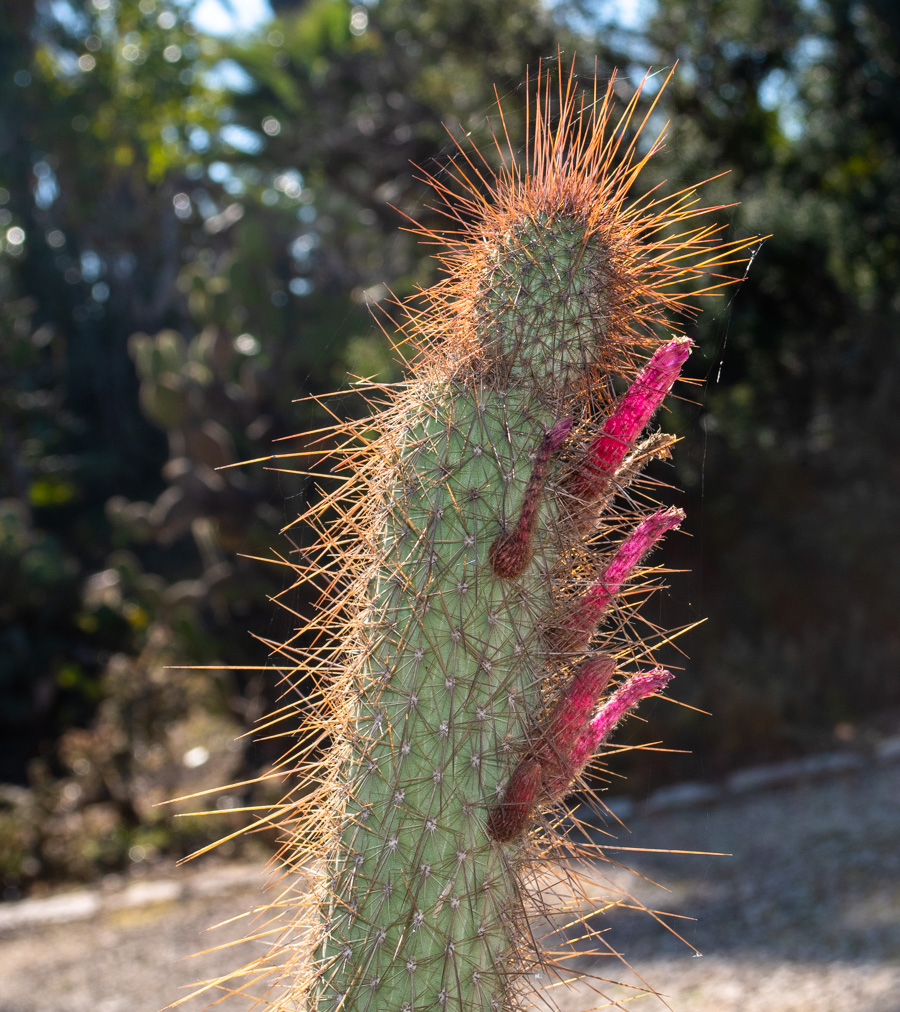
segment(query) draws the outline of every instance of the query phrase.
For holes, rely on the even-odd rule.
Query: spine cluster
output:
[[[403,388],[382,391],[380,410],[330,436],[349,479],[340,492],[325,497],[310,518],[322,535],[320,555],[298,576],[325,582],[322,611],[305,630],[315,644],[295,660],[299,670],[316,672],[321,689],[305,718],[312,749],[330,743],[300,801],[287,800],[280,816],[287,833],[284,860],[314,880],[312,888],[281,900],[294,915],[278,953],[286,968],[272,1008],[357,1012],[499,1012],[517,1004],[534,968],[555,963],[530,940],[527,914],[542,904],[527,883],[543,875],[548,858],[566,850],[556,830],[565,797],[621,718],[642,700],[665,689],[672,675],[652,663],[653,641],[636,633],[635,608],[653,587],[646,555],[683,517],[678,509],[661,509],[635,480],[649,458],[666,455],[672,440],[644,432],[683,369],[691,344],[672,333],[671,312],[686,309],[679,282],[705,277],[740,245],[719,246],[714,229],[683,224],[704,210],[687,194],[626,204],[626,196],[647,156],[639,157],[628,132],[639,94],[612,127],[613,92],[583,94],[563,75],[557,90],[541,75],[531,110],[530,160],[524,167],[510,156],[497,172],[461,147],[458,190],[432,180],[462,227],[446,236],[448,279],[431,292],[427,311],[409,309],[407,336],[422,349],[416,372]],[[284,761],[290,771],[302,767],[307,756],[300,747]]]

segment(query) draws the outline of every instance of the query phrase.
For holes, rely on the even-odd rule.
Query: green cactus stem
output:
[[[315,673],[321,690],[301,712],[308,740],[285,759],[284,770],[306,775],[277,814],[287,836],[282,857],[299,875],[275,905],[290,914],[273,954],[243,968],[252,976],[283,966],[268,1007],[323,1012],[504,1012],[524,1002],[534,968],[562,970],[563,961],[536,950],[526,918],[542,899],[527,887],[565,845],[557,834],[566,795],[620,719],[643,699],[664,690],[672,676],[663,669],[643,670],[655,644],[639,638],[628,619],[650,572],[643,558],[682,518],[679,510],[640,507],[646,495],[617,496],[652,455],[665,453],[670,441],[642,434],[677,379],[690,349],[686,338],[671,335],[672,315],[688,307],[678,283],[702,279],[748,244],[719,244],[716,227],[685,224],[704,210],[686,193],[626,202],[626,195],[660,139],[641,157],[627,129],[641,97],[637,92],[612,129],[613,91],[581,97],[573,75],[561,74],[557,87],[542,70],[531,102],[528,164],[520,165],[511,151],[498,171],[461,145],[456,183],[430,180],[463,230],[445,235],[447,279],[430,292],[427,311],[409,309],[406,335],[422,352],[406,386],[372,391],[385,402],[380,413],[335,429],[348,482],[306,516],[322,536],[314,563],[297,567],[298,578],[323,584],[322,610],[305,628],[315,645],[301,654],[290,642],[279,650],[299,671]],[[331,742],[326,758],[306,768],[306,750]],[[554,124],[549,113],[556,97],[563,105]]]

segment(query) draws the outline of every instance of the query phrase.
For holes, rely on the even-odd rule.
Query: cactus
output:
[[[523,1002],[538,972],[564,973],[565,955],[542,952],[530,936],[528,918],[578,874],[563,859],[603,853],[566,839],[564,798],[621,718],[645,698],[663,691],[673,676],[651,662],[662,637],[639,636],[635,610],[656,584],[644,558],[683,515],[657,506],[638,476],[648,459],[667,456],[673,439],[644,430],[679,376],[691,343],[672,331],[672,316],[691,312],[685,299],[729,283],[721,265],[745,262],[746,243],[721,243],[716,226],[691,222],[706,212],[691,191],[625,202],[637,174],[661,145],[661,135],[640,155],[633,128],[640,90],[613,123],[613,87],[584,96],[570,72],[555,84],[543,69],[530,100],[528,157],[521,167],[510,150],[497,170],[461,143],[452,181],[429,178],[458,230],[425,238],[445,243],[447,278],[406,309],[405,337],[420,350],[411,378],[400,386],[372,389],[381,406],[364,420],[338,425],[329,436],[347,481],[306,515],[322,538],[297,575],[323,586],[322,610],[304,630],[312,647],[278,646],[288,670],[316,676],[318,691],[303,704],[304,742],[287,755],[282,769],[300,782],[281,807],[259,823],[278,822],[287,834],[281,857],[296,876],[272,908],[289,913],[273,953],[240,971],[259,977],[280,969],[270,1008],[357,1012],[499,1012]],[[289,704],[279,717],[295,722],[298,710]],[[600,939],[585,920],[581,934]]]

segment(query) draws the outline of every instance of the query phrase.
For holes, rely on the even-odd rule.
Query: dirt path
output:
[[[679,922],[683,936],[703,954],[701,959],[648,918],[617,912],[610,919],[611,938],[644,977],[667,995],[675,1012],[900,1012],[900,763],[868,764],[818,783],[806,782],[629,818],[630,835],[619,834],[620,845],[731,852],[733,858],[635,854],[629,863],[650,879],[667,884],[668,894],[630,875],[627,881],[645,903],[696,919]],[[237,867],[173,873],[125,893],[86,893],[58,899],[57,917],[74,919],[52,924],[53,905],[19,904],[0,908],[0,1012],[154,1012],[178,997],[182,986],[232,969],[237,957],[232,949],[189,960],[190,953],[243,934],[241,922],[204,935],[208,925],[242,914],[262,900],[263,869]],[[556,1000],[568,1012],[596,1005],[584,990],[560,991]],[[245,998],[231,998],[216,1007],[222,1012],[243,1012],[252,1004]],[[623,979],[620,966],[590,966],[595,973]],[[620,1008],[662,1008],[656,1001],[638,1001]],[[604,988],[620,1002],[633,991]],[[198,1000],[181,1007],[197,1012],[206,1004]]]

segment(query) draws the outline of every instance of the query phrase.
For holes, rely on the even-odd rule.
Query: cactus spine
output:
[[[629,129],[639,92],[612,127],[613,92],[582,96],[571,75],[559,74],[557,123],[551,124],[551,77],[541,72],[531,104],[530,156],[521,168],[510,154],[493,174],[480,156],[461,147],[455,186],[431,179],[462,229],[445,237],[448,278],[429,293],[425,311],[408,308],[406,335],[422,349],[414,374],[406,385],[381,391],[381,409],[363,421],[336,427],[336,441],[349,482],[306,517],[321,532],[321,554],[297,576],[324,583],[322,611],[307,628],[317,643],[297,659],[290,643],[279,648],[292,663],[317,673],[320,691],[304,715],[310,749],[330,739],[328,757],[306,770],[304,745],[285,758],[285,769],[313,777],[278,813],[287,835],[283,858],[314,876],[313,887],[291,886],[277,904],[294,918],[276,947],[283,972],[270,1007],[338,1012],[412,1012],[423,1009],[499,1012],[519,1003],[532,968],[556,964],[530,940],[526,914],[541,907],[540,895],[526,886],[553,854],[577,854],[557,832],[562,799],[619,718],[645,697],[663,690],[672,675],[647,663],[655,644],[637,636],[630,618],[651,587],[643,558],[681,519],[680,511],[655,508],[645,488],[620,496],[649,458],[667,454],[671,439],[641,434],[677,378],[690,348],[686,338],[660,335],[672,313],[686,310],[679,283],[705,276],[744,246],[719,244],[716,227],[684,224],[705,211],[689,192],[625,204],[626,195],[660,138],[640,157]],[[262,959],[244,971],[262,974],[273,964]]]

